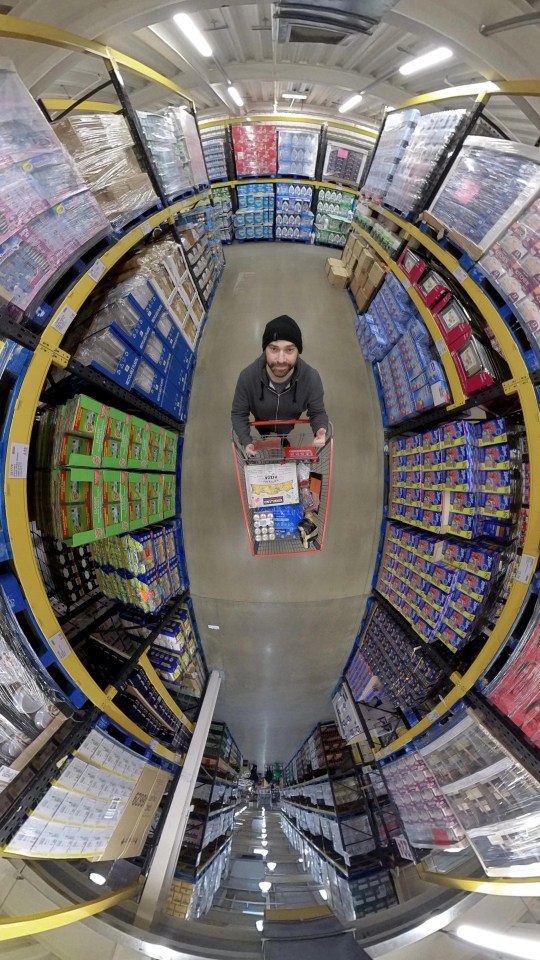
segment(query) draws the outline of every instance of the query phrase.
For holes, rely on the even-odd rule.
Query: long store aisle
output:
[[[182,492],[186,550],[196,616],[209,666],[225,671],[216,714],[227,718],[244,753],[262,763],[288,758],[315,721],[331,715],[329,694],[354,641],[370,584],[379,538],[383,488],[381,415],[371,373],[362,358],[354,330],[355,313],[347,292],[330,287],[325,277],[326,248],[258,243],[227,248],[227,264],[209,316],[198,359],[186,433]],[[261,353],[262,330],[269,319],[286,312],[298,321],[304,337],[303,358],[322,374],[327,412],[334,425],[335,447],[332,495],[324,549],[316,555],[252,558],[240,501],[231,448],[230,408],[238,372]]]

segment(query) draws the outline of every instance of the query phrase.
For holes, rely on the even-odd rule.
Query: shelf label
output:
[[[448,351],[447,345],[441,337],[435,341],[435,346],[438,352],[441,357],[445,355]]]
[[[155,739],[151,739],[149,746],[150,749],[155,750],[158,744],[158,741]]]
[[[437,709],[433,709],[430,713],[427,714],[427,719],[432,723],[436,722],[439,718],[439,713]]]
[[[152,230],[152,226],[147,222],[143,222],[140,226],[141,232],[143,236],[145,236],[149,234]]]
[[[48,639],[48,644],[59,661],[65,660],[72,652],[72,650],[68,643],[66,638],[62,631],[59,631]]]
[[[29,445],[25,443],[12,443],[10,447],[9,460],[9,466],[8,479],[25,479],[27,476],[29,452]]]
[[[468,277],[467,273],[461,266],[457,266],[453,272],[453,276],[459,281],[457,282],[463,283]]]
[[[535,569],[536,562],[536,558],[530,555],[522,554],[519,563],[515,579],[520,582],[525,584],[529,582]]]
[[[52,323],[52,327],[63,334],[68,330],[76,315],[76,311],[66,304],[60,311]]]
[[[434,406],[438,406],[447,403],[447,395],[445,391],[442,387],[440,383],[435,384],[431,385],[431,390]]]
[[[402,280],[401,281],[402,285],[407,292],[410,288],[411,286],[411,282],[408,278],[404,276]]]
[[[97,283],[99,281],[106,271],[106,267],[102,260],[98,258],[91,267],[88,271],[88,275]]]

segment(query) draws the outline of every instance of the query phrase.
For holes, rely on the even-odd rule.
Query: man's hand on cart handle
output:
[[[258,454],[257,453],[254,443],[249,443],[245,448],[245,455],[248,457],[254,457]]]
[[[327,432],[325,428],[320,428],[317,432],[314,438],[314,446],[317,447],[324,445],[326,441],[326,432]]]

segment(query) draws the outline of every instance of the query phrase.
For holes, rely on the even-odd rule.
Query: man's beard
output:
[[[282,366],[275,362],[273,363],[269,363],[268,365],[271,372],[282,378],[286,376],[291,373],[294,368],[294,364],[287,363]]]

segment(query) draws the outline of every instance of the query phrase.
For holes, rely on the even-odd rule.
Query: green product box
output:
[[[103,447],[102,467],[117,469],[126,467],[128,462],[130,431],[129,416],[126,414],[111,407],[108,410],[106,429]]]
[[[170,518],[174,516],[176,512],[175,506],[175,498],[170,496],[164,496],[162,505],[163,515],[164,518]]]
[[[166,429],[165,432],[164,459],[164,470],[168,472],[174,472],[176,469],[177,458],[178,440],[177,434],[172,431]]]
[[[70,546],[80,546],[101,539],[106,535],[104,523],[103,477],[102,470],[74,469],[70,471],[72,481],[81,484],[87,482],[91,484],[91,495],[89,503],[79,504],[65,504],[60,506],[62,516],[63,536],[64,541]]]
[[[156,523],[164,519],[163,514],[163,505],[162,498],[158,497],[152,498],[148,497],[148,522],[151,524]]]
[[[72,435],[64,434],[61,439],[58,460],[61,466],[84,467],[94,467],[92,455],[92,439]]]
[[[148,499],[162,500],[164,488],[164,474],[148,474],[147,491],[147,495]]]
[[[128,472],[128,501],[143,500],[147,500],[148,496],[148,476],[146,473],[134,472]]]
[[[148,467],[149,470],[158,470],[163,471],[164,467],[165,439],[165,428],[150,424],[150,435]]]
[[[127,465],[128,469],[142,470],[146,470],[148,466],[150,435],[150,424],[146,421],[134,416],[127,417],[127,422],[129,433]]]
[[[146,498],[139,500],[129,501],[128,507],[129,509],[129,531],[135,531],[143,527],[147,526],[149,522],[148,517],[148,502]]]
[[[171,497],[175,498],[176,494],[176,476],[169,474],[163,474],[163,497]]]
[[[64,469],[62,470],[52,470],[50,474],[50,497],[53,504],[89,503],[91,499],[92,479],[83,480],[77,479],[77,470]]]
[[[103,435],[108,410],[107,406],[84,395],[74,397],[66,403],[62,411],[62,428],[64,432],[94,439],[97,433]]]

